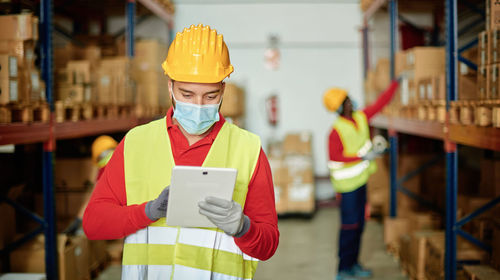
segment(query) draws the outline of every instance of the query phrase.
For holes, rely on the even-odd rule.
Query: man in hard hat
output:
[[[168,86],[173,106],[167,113],[165,118],[132,129],[118,145],[95,189],[84,215],[83,226],[89,239],[112,239],[125,237],[123,256],[122,279],[253,279],[258,261],[270,258],[277,248],[279,239],[272,178],[269,163],[261,147],[259,137],[225,121],[219,110],[223,97],[225,84],[223,80],[233,72],[227,47],[222,36],[208,26],[199,25],[185,29],[177,34],[169,49],[167,57],[162,66],[169,79]],[[174,165],[179,165],[236,168],[238,172],[232,201],[209,197],[199,203],[199,211],[215,224],[218,228],[193,228],[173,227],[166,225],[165,219],[168,200],[171,171]]]
[[[337,280],[354,279],[361,277],[371,277],[372,272],[359,264],[359,254],[361,237],[364,227],[366,196],[366,184],[370,175],[376,171],[374,159],[378,154],[372,149],[368,124],[371,118],[390,102],[398,86],[398,81],[393,81],[385,92],[381,94],[375,103],[361,110],[356,109],[346,90],[337,88],[332,88],[326,91],[323,98],[325,107],[330,111],[338,113],[329,137],[329,167],[332,184],[337,193],[341,194],[340,208],[341,212],[341,227],[339,239],[339,263]]]
[[[118,144],[116,140],[111,137],[107,135],[102,135],[97,138],[93,142],[91,147],[92,157],[92,161],[94,165],[98,167],[98,173],[96,177],[97,182],[104,172],[105,167],[112,155],[114,150]],[[84,211],[87,205],[90,198],[89,196],[81,206],[76,217],[63,232],[70,235],[74,235],[80,230],[82,222]]]

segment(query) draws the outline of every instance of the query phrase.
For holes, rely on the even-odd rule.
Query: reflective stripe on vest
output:
[[[342,117],[338,118],[333,127],[338,133],[343,146],[343,153],[344,157],[364,157],[372,148],[372,144],[370,140],[368,123],[366,117],[362,111],[354,111],[353,116],[356,125]],[[329,161],[328,166],[330,170],[330,175],[333,186],[337,192],[341,193],[353,191],[365,184],[371,174],[375,172],[376,166],[374,161],[360,160],[352,162],[345,162]]]
[[[234,238],[215,228],[191,228],[173,227],[166,225],[165,217],[126,237],[123,256],[122,279],[252,279],[259,261],[243,253],[235,243]],[[171,149],[165,118],[137,127],[127,134],[124,145],[124,163],[127,201],[127,205],[140,204],[156,198],[163,188],[170,184],[171,169],[175,165]],[[225,167],[239,169],[232,199],[244,207],[249,183],[253,174],[260,152],[260,140],[257,136],[226,122],[219,132],[208,153],[202,166],[209,167]]]

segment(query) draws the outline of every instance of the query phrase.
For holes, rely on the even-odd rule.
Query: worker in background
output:
[[[256,270],[258,260],[267,260],[275,253],[279,241],[272,175],[268,160],[262,149],[259,137],[225,121],[219,110],[223,97],[225,85],[224,81],[233,71],[227,47],[221,34],[207,26],[200,25],[186,28],[175,36],[162,67],[168,77],[168,87],[173,106],[168,110],[166,117],[132,129],[118,145],[94,191],[83,218],[83,228],[89,239],[115,239],[125,237],[123,256],[122,279],[252,279]],[[218,228],[188,228],[167,226],[165,219],[168,202],[171,169],[175,165],[235,168],[239,171],[232,201],[209,197],[199,203],[199,211],[215,224]]]
[[[347,91],[339,88],[332,88],[326,91],[323,99],[325,107],[330,111],[338,113],[329,137],[329,167],[332,184],[336,192],[341,194],[340,210],[341,214],[341,226],[339,240],[339,263],[337,280],[354,279],[372,276],[372,272],[361,266],[358,260],[362,233],[364,228],[366,196],[366,184],[370,175],[376,171],[376,165],[373,160],[378,155],[372,148],[368,124],[372,117],[382,110],[384,106],[390,102],[398,86],[398,81],[393,81],[387,90],[383,92],[375,103],[361,110],[357,110],[353,102],[349,97]]]
[[[95,139],[92,145],[91,149],[92,155],[92,160],[93,164],[99,168],[98,173],[96,179],[96,183],[103,173],[106,165],[110,159],[118,143],[111,137],[106,135],[102,135]],[[90,196],[85,199],[85,201],[81,206],[76,217],[63,232],[70,235],[74,235],[78,232],[81,227],[82,223],[83,215],[88,203]]]

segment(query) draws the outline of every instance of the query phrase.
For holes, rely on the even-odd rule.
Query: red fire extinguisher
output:
[[[272,126],[276,126],[278,121],[278,96],[273,94],[266,99],[266,109],[268,120],[268,121]]]

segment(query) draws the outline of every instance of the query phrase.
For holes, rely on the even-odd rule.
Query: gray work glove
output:
[[[250,228],[250,220],[247,216],[243,214],[242,207],[238,203],[215,197],[207,197],[205,200],[198,203],[199,209],[200,207],[199,213],[205,216],[219,228],[229,235],[237,237],[243,236]]]
[[[379,154],[373,150],[370,150],[366,155],[362,157],[363,160],[367,160],[371,161],[375,159]]]
[[[169,193],[169,186],[166,186],[157,198],[148,202],[146,205],[145,210],[146,216],[151,220],[157,220],[163,217],[166,217],[166,213],[167,209]]]

